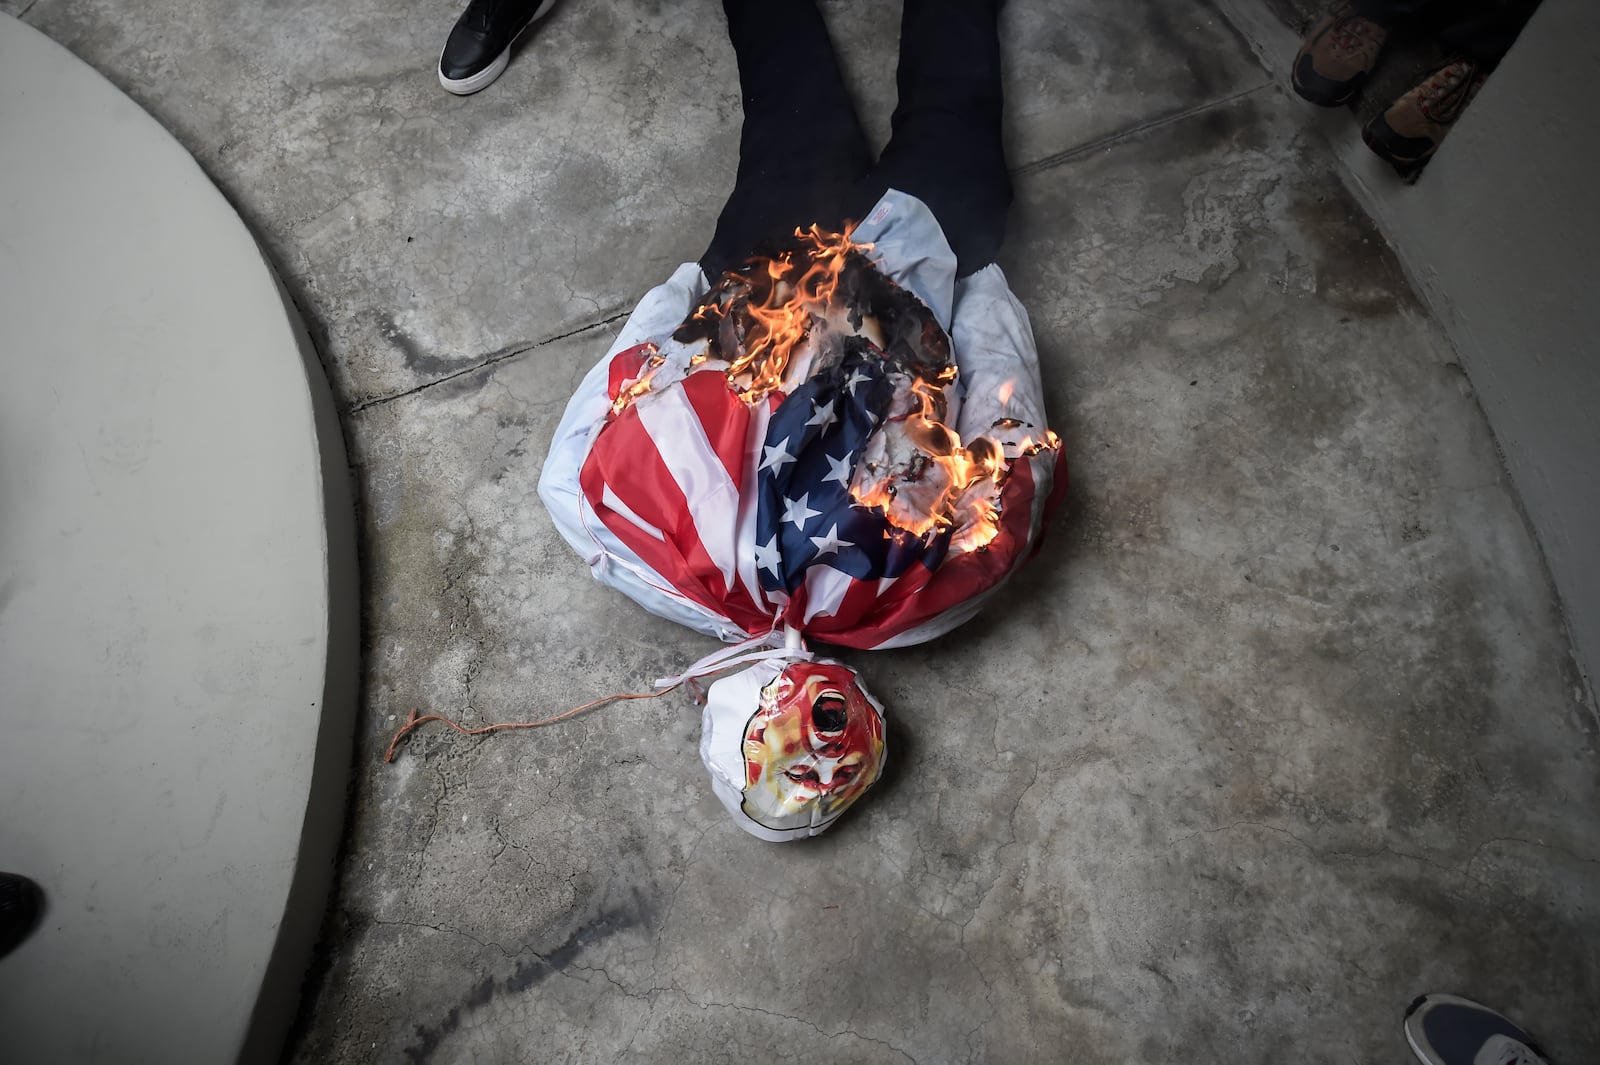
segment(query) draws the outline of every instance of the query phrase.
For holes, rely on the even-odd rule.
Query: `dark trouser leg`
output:
[[[871,168],[871,153],[843,81],[825,25],[812,0],[724,0],[730,38],[738,63],[744,114],[736,184],[719,218],[711,244],[699,262],[713,282],[724,271],[738,266],[753,253],[780,244],[797,228],[816,222],[838,230],[851,194]]]
[[[999,0],[904,0],[898,75],[899,102],[892,119],[892,138],[853,208],[863,213],[887,187],[919,197],[932,210],[956,254],[958,276],[968,275],[992,262],[1000,246],[1012,193],[1002,145],[1003,96],[998,28]]]
[[[1538,0],[1484,0],[1469,6],[1462,17],[1445,25],[1440,32],[1441,41],[1449,52],[1459,53],[1489,69],[1497,65],[1510,48],[1538,5]]]
[[[1357,12],[1386,27],[1409,22],[1434,30],[1447,51],[1461,54],[1487,68],[1495,66],[1506,53],[1538,5],[1539,0],[1351,0]]]
[[[1416,19],[1438,5],[1438,0],[1351,0],[1351,5],[1357,13],[1385,27],[1390,27]]]

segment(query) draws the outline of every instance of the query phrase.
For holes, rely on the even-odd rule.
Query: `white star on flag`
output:
[[[852,452],[838,459],[828,456],[824,456],[830,467],[830,473],[822,479],[824,483],[834,481],[848,489],[850,483],[852,471],[851,466]]]
[[[815,546],[818,555],[829,553],[836,553],[839,549],[854,546],[853,542],[845,541],[838,537],[838,526],[836,522],[824,537],[813,537],[809,538]]]
[[[773,446],[764,446],[763,460],[758,470],[774,469],[774,473],[780,472],[785,464],[796,461],[796,457],[786,450],[790,439],[786,438],[777,445]]]
[[[782,576],[779,567],[780,555],[777,547],[778,537],[775,533],[765,545],[755,545],[755,559],[758,569],[770,571],[775,576]]]
[[[853,370],[850,376],[845,383],[845,387],[849,395],[854,397],[857,385],[870,381],[870,376],[863,374],[859,368]]]
[[[800,496],[798,500],[784,499],[785,510],[779,522],[793,522],[798,531],[803,531],[806,522],[812,517],[818,516],[822,512],[808,508],[809,492]]]
[[[835,410],[834,402],[830,400],[826,405],[818,405],[813,400],[813,413],[806,423],[807,426],[815,425],[824,430],[838,420]]]

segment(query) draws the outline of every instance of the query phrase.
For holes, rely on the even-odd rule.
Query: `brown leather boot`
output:
[[[1388,30],[1378,23],[1357,13],[1347,0],[1340,0],[1317,21],[1308,32],[1297,54],[1292,71],[1292,84],[1298,94],[1314,104],[1331,107],[1345,103],[1356,93],[1374,66],[1387,37]]]
[[[1458,56],[1438,68],[1364,127],[1363,139],[1370,149],[1390,163],[1405,177],[1414,174],[1429,160],[1459,116],[1481,88],[1486,75],[1478,64]]]

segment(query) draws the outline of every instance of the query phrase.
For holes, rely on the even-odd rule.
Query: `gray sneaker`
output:
[[[1530,1036],[1502,1015],[1470,1000],[1442,994],[1420,996],[1408,1009],[1404,1021],[1404,1029],[1409,1045],[1419,1060],[1429,1065],[1550,1065]]]

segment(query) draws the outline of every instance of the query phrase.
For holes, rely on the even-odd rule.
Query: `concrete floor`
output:
[[[1552,590],[1467,379],[1374,229],[1341,188],[1302,108],[1208,5],[1012,0],[1005,19],[1018,199],[1003,262],[1033,319],[1074,485],[1044,553],[994,610],[931,647],[851,657],[894,716],[892,776],[833,833],[808,845],[758,845],[725,818],[695,755],[698,712],[687,697],[611,708],[549,731],[475,739],[428,732],[389,767],[379,761],[390,731],[414,705],[482,721],[540,715],[607,691],[635,690],[712,648],[591,582],[537,504],[533,483],[563,402],[640,292],[701,250],[731,179],[739,106],[714,2],[564,3],[495,87],[462,101],[438,90],[429,66],[456,11],[446,0],[213,5],[195,0],[0,0],[104,71],[180,136],[257,230],[311,322],[343,408],[363,500],[368,672],[342,881],[290,1057],[304,1063],[501,1061],[1407,1062],[1400,1013],[1415,994],[1445,989],[1495,1002],[1532,1028],[1564,1065],[1600,1058],[1600,750]],[[897,4],[826,4],[873,134],[887,130]]]

